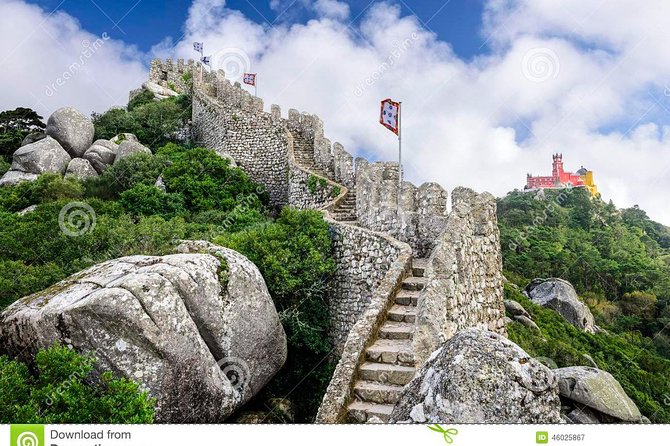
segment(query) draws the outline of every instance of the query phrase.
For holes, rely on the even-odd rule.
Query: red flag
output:
[[[387,128],[393,132],[397,135],[399,131],[399,127],[400,103],[394,101],[390,99],[384,99],[381,103],[380,123]]]
[[[244,73],[244,76],[243,81],[245,84],[255,86],[256,84],[256,74],[254,73]]]

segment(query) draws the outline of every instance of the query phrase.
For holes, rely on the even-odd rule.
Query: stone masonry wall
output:
[[[220,153],[229,155],[255,181],[264,185],[269,193],[271,204],[277,206],[288,204],[288,179],[289,175],[288,148],[288,139],[283,120],[274,118],[271,114],[237,108],[229,108],[200,91],[196,90],[193,94],[193,117],[192,122],[193,138],[196,143],[215,150]]]
[[[343,346],[351,329],[370,304],[373,295],[392,265],[400,256],[403,251],[410,252],[409,247],[384,234],[374,232],[354,226],[338,223],[332,221],[330,225],[331,236],[333,240],[334,253],[336,264],[336,274],[333,282],[334,287],[330,301],[332,327],[333,333],[332,338],[336,345]]]
[[[416,329],[413,339],[413,348],[418,367],[423,364],[434,350],[460,330],[473,327],[483,328],[505,335],[502,271],[502,261],[499,230],[497,225],[495,197],[487,193],[477,194],[470,189],[458,188],[452,194],[452,211],[449,215],[447,225],[429,259],[425,274],[430,280],[420,297],[417,310]]]
[[[399,173],[398,162],[381,162],[369,163],[360,157],[356,161],[357,215],[359,222],[364,226],[376,231],[386,232],[411,245],[417,257],[427,256],[435,246],[435,242],[446,226],[448,193],[436,183],[425,183],[418,188],[409,182],[399,183]]]

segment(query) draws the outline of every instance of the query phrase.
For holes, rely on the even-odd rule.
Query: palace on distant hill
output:
[[[555,154],[553,157],[553,167],[551,176],[534,176],[527,173],[527,183],[524,190],[553,189],[559,189],[573,187],[585,188],[590,192],[593,197],[598,196],[599,194],[596,184],[594,183],[593,172],[582,167],[575,173],[564,171],[562,154]]]

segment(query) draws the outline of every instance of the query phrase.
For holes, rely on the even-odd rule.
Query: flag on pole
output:
[[[204,56],[200,59],[202,63],[208,66],[211,66],[211,57],[209,56]]]
[[[204,46],[202,42],[194,42],[193,46],[195,51],[200,52],[202,52],[204,48]]]
[[[387,128],[393,132],[397,135],[399,131],[398,122],[398,118],[400,111],[400,103],[394,101],[390,99],[386,99],[381,102],[381,106],[380,123]]]
[[[244,73],[243,82],[248,85],[255,86],[256,86],[256,74],[254,73]]]

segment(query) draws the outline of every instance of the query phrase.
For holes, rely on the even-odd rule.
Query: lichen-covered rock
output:
[[[90,146],[93,140],[95,128],[90,119],[72,107],[65,107],[56,111],[49,117],[46,129],[46,134],[57,140],[64,149],[73,157],[81,157]]]
[[[553,309],[574,326],[588,333],[595,333],[600,330],[595,324],[594,318],[588,307],[580,300],[573,286],[567,281],[557,278],[551,278],[547,279],[535,279],[524,290],[534,303]]]
[[[590,367],[577,366],[555,369],[554,372],[559,381],[560,396],[563,397],[624,422],[641,422],[641,414],[635,403],[629,398],[619,383],[612,375],[605,371]]]
[[[539,327],[533,320],[526,316],[522,315],[518,315],[514,317],[514,321],[518,322],[526,327],[539,332],[541,331]]]
[[[81,158],[75,158],[70,161],[66,170],[65,177],[73,177],[79,179],[84,179],[92,177],[97,177],[98,174],[89,161],[85,159]]]
[[[138,153],[143,153],[152,154],[151,150],[140,143],[134,141],[124,140],[119,145],[115,159],[115,163],[124,158],[131,155]]]
[[[286,357],[286,338],[264,280],[256,267],[239,253],[220,247],[193,244],[189,247],[198,252],[162,256],[131,256],[108,261],[81,272],[43,291],[19,300],[4,311],[0,317],[0,350],[29,361],[38,349],[48,347],[57,342],[94,354],[99,359],[96,366],[141,383],[157,401],[156,412],[157,422],[221,422],[258,392],[282,366]]]
[[[108,167],[114,163],[119,146],[111,141],[101,139],[95,141],[88,150],[84,153],[83,158],[89,161],[95,170],[99,173],[103,173]]]
[[[391,415],[390,422],[430,423],[561,423],[557,380],[551,370],[532,358],[517,345],[500,335],[480,329],[468,329],[459,332],[431,355],[429,359],[417,373],[415,377],[405,388]]]
[[[0,179],[0,186],[12,186],[18,184],[23,181],[34,181],[39,177],[36,174],[13,170],[8,170]]]
[[[173,96],[177,96],[180,94],[170,89],[150,81],[142,83],[142,88],[149,91],[154,94],[157,98],[162,99]]]
[[[71,158],[56,140],[50,137],[47,137],[38,141],[20,148],[14,152],[11,169],[37,175],[50,172],[64,174],[71,159]]]

